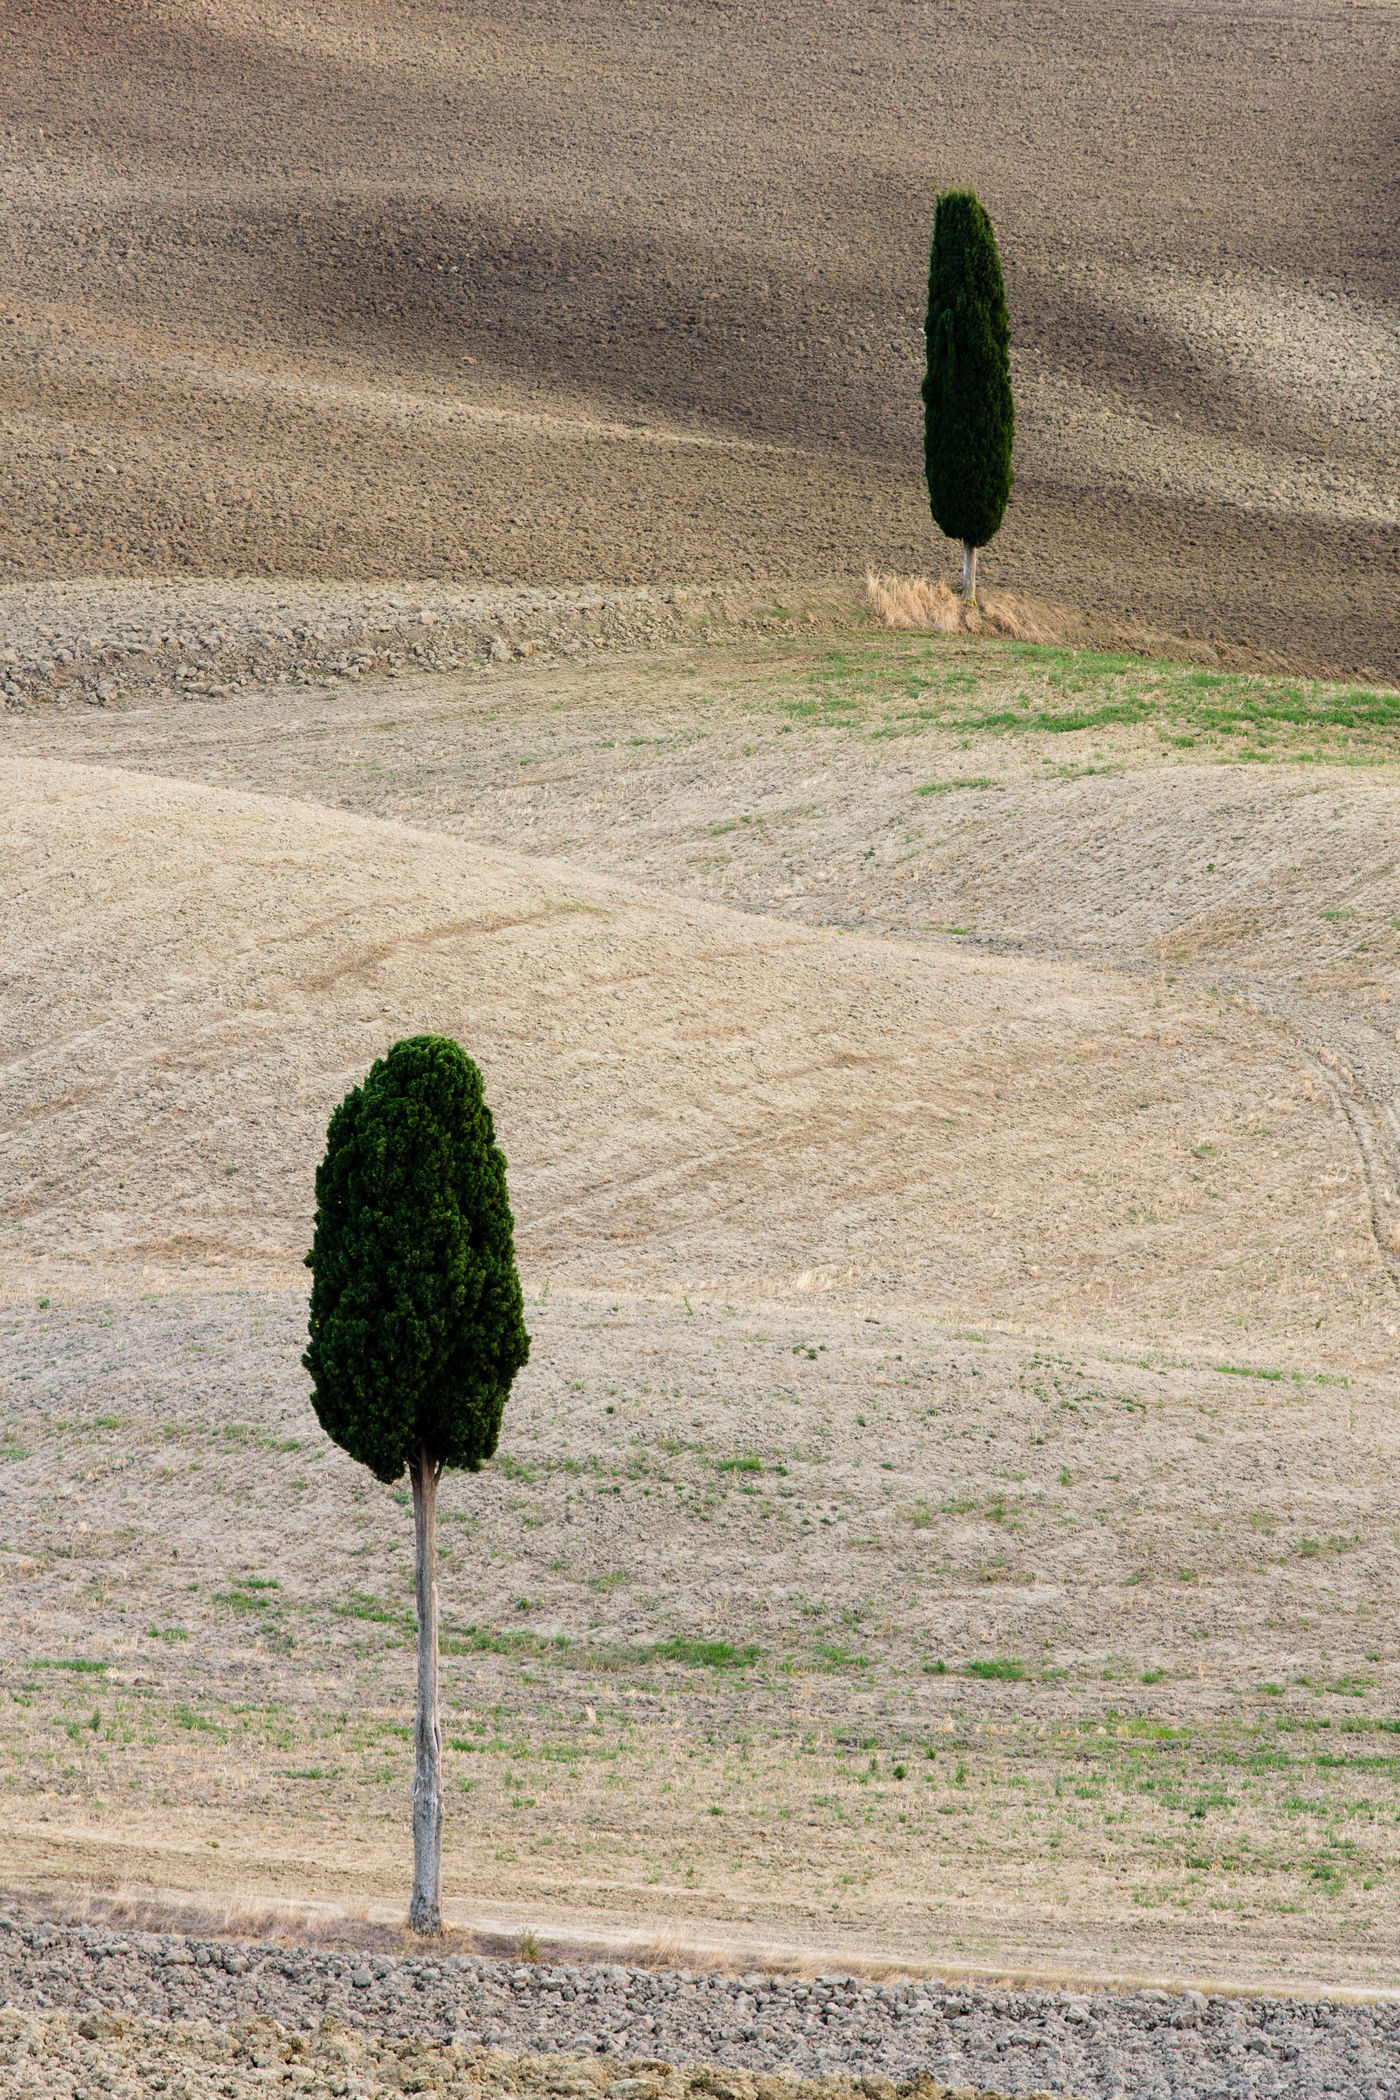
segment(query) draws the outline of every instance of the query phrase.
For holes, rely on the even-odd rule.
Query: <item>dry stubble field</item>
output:
[[[408,1511],[319,1438],[298,1369],[311,1180],[328,1108],[379,1048],[412,1027],[451,1028],[482,1058],[509,1161],[535,1347],[495,1466],[448,1489],[443,1558],[451,1760],[448,1893],[458,1920],[992,1966],[1386,1983],[1397,1947],[1395,1335],[1393,697],[1015,644],[885,634],[851,616],[846,630],[497,669],[24,716],[7,725],[7,999],[3,1562],[11,1643],[2,1855],[8,1880],[394,1905],[403,1891],[412,1630]]]

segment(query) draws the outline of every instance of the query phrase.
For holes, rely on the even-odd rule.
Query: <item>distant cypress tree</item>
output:
[[[1009,367],[1010,330],[1002,272],[992,224],[973,192],[951,191],[938,199],[931,255],[926,326],[927,366],[922,392],[925,409],[925,465],[932,515],[944,533],[963,542],[963,597],[975,603],[977,549],[990,541],[1001,525],[1013,481],[1014,406]]]
[[[331,1114],[325,1158],[317,1171],[309,1345],[303,1361],[313,1379],[313,1406],[326,1434],[385,1483],[410,1473],[415,1517],[418,1667],[414,1817],[415,1864],[410,1923],[418,1932],[440,1933],[442,1804],[435,1523],[438,1481],[445,1466],[477,1471],[495,1452],[506,1397],[529,1352],[502,1156],[477,1067],[455,1041],[420,1035],[398,1042]]]

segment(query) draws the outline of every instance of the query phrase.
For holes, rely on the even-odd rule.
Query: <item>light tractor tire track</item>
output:
[[[1368,1068],[1364,1045],[1357,1045],[1361,1053],[1351,1065],[1327,1042],[1318,1040],[1317,1024],[1297,1015],[1282,1019],[1278,998],[1254,992],[1249,1001],[1258,1012],[1280,1021],[1310,1062],[1321,1083],[1331,1092],[1349,1125],[1367,1187],[1371,1227],[1380,1259],[1396,1291],[1396,1311],[1400,1314],[1400,1119],[1395,1108],[1396,1088],[1392,1080],[1382,1093]]]
[[[924,941],[846,935],[647,892],[627,883],[301,803],[85,766],[15,759],[5,767],[13,817],[6,875],[17,1002],[4,1089],[9,1197],[4,1262],[32,1276],[49,1261],[179,1263],[189,1234],[214,1266],[295,1262],[306,1243],[309,1171],[329,1107],[379,1045],[411,1026],[438,1026],[480,1046],[515,1171],[524,1259],[547,1263],[560,1288],[598,1280],[781,1297],[811,1273],[844,1301],[866,1289],[1029,1322],[1064,1321],[1082,1283],[1124,1340],[1172,1324],[1224,1341],[1248,1303],[1277,1346],[1309,1325],[1287,1277],[1326,1254],[1306,1178],[1339,1142],[1309,1114],[1307,1150],[1293,1159],[1243,1131],[1233,1143],[1230,1187],[1208,1201],[1176,1166],[1197,1119],[1290,1086],[1289,1065],[1252,1014],[1226,1013],[1186,985],[1166,1010],[1198,1046],[1189,1065],[1163,1043],[1155,987],[1077,960],[965,954]],[[1087,1115],[1134,1179],[1177,1183],[1191,1230],[1123,1232],[1074,1170]],[[1291,1252],[1267,1282],[1236,1255],[1265,1188]],[[1358,1270],[1345,1296],[1361,1347],[1376,1321],[1375,1282]],[[101,1202],[90,1196],[92,1147],[101,1146]],[[1101,1052],[1086,1063],[1074,1048],[1092,1026]],[[275,1097],[284,1111],[268,1132],[263,1103]],[[227,1182],[216,1155],[253,1177]]]

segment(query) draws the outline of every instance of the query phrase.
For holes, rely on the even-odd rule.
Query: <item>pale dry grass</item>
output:
[[[868,605],[887,629],[954,633],[964,630],[964,609],[959,598],[943,580],[922,576],[883,575],[869,569],[866,576],[866,597]]]
[[[867,606],[888,630],[920,632],[990,634],[1009,639],[1043,642],[1059,639],[1065,622],[1047,616],[1044,609],[1031,610],[1023,599],[1000,593],[984,593],[975,605],[966,605],[943,579],[920,575],[883,574],[867,570],[865,592]]]

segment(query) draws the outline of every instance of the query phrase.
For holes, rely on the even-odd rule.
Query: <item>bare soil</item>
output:
[[[1303,2100],[1321,2090],[1367,2100],[1392,2084],[1400,2054],[1400,2010],[1395,2005],[1240,1999],[1151,1989],[1125,1995],[1008,1988],[972,1996],[958,1984],[901,1975],[877,1985],[850,1974],[803,1976],[751,1969],[742,1976],[610,1963],[581,1966],[534,1954],[522,1962],[481,1961],[451,1945],[418,1946],[406,1955],[311,1951],[274,1937],[234,1944],[198,1933],[120,1934],[98,1918],[66,1929],[0,1914],[0,1984],[11,2012],[0,2016],[0,2063],[12,2073],[6,2089],[31,2093],[47,2073],[65,2096],[75,2080],[127,2091],[246,2093],[240,2071],[300,2092],[367,2095],[436,2090],[464,2096],[548,2093],[580,2100],[846,2100],[972,2100],[975,2087],[1026,2096],[1056,2091],[1109,2100],[1130,2082],[1142,2100],[1193,2100],[1248,2085],[1268,2100]]]
[[[124,2095],[179,2093],[196,2100],[259,2100],[271,2088],[292,2090],[313,2100],[341,2100],[349,2092],[368,2100],[427,2090],[459,2100],[534,2100],[538,2095],[571,2100],[662,2100],[714,2095],[720,2085],[735,2100],[868,2100],[872,2080],[863,2076],[777,2077],[704,2067],[680,2071],[654,2057],[626,2060],[572,2057],[553,2050],[538,2056],[519,2056],[415,2036],[407,2039],[353,2031],[332,2016],[310,2037],[256,2013],[219,2030],[204,2020],[169,2021],[102,2013],[81,2017],[18,2011],[0,2015],[0,2058],[12,2093],[39,2100],[91,2083]],[[919,2078],[900,2088],[925,2100],[997,2100],[991,2091]],[[897,2091],[890,2079],[878,2079],[881,2100]]]
[[[993,211],[1007,269],[1016,345],[1019,482],[986,579],[1188,636],[1271,649],[1313,669],[1396,673],[1400,308],[1393,167],[1396,6],[1312,0],[1248,19],[1224,5],[934,5],[719,8],[412,5],[409,0],[219,0],[112,7],[103,0],[27,0],[0,20],[0,176],[11,234],[0,262],[0,432],[7,497],[0,557],[12,579],[128,575],[589,583],[832,576],[939,562],[920,477],[918,390],[926,245],[934,191],[970,182]]]

